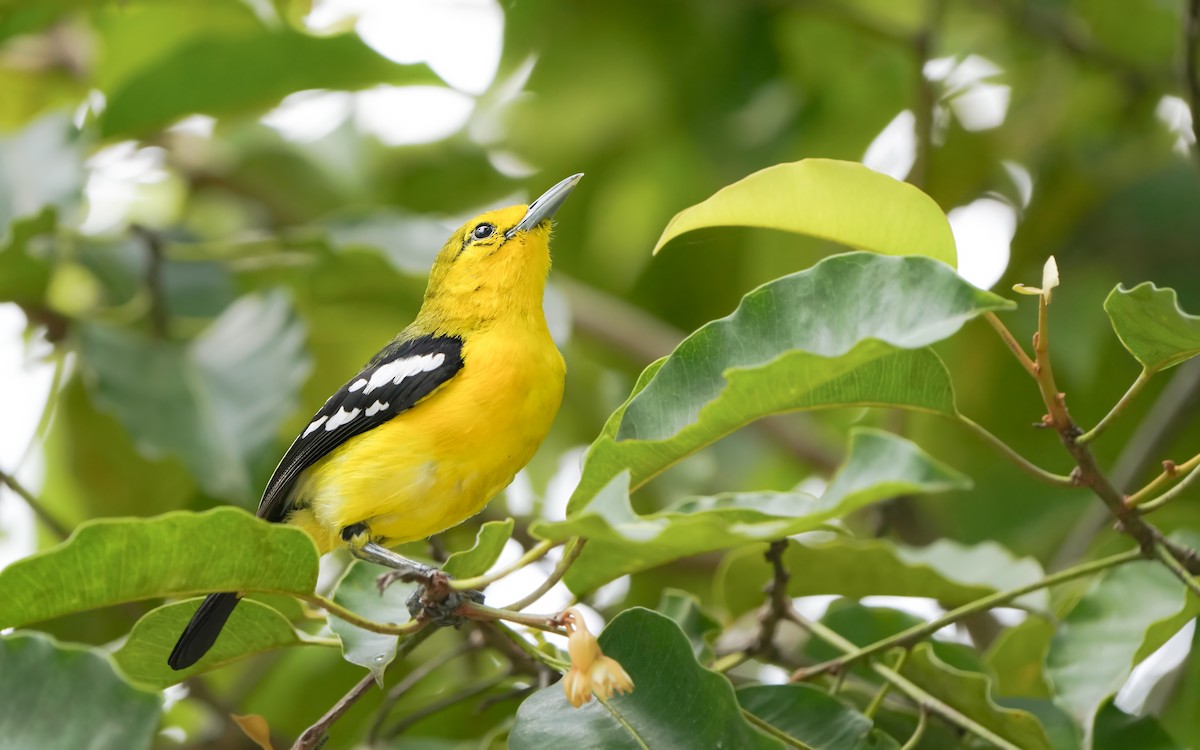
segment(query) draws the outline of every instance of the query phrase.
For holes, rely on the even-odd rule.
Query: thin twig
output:
[[[330,614],[339,618],[354,626],[373,632],[381,634],[403,636],[415,633],[426,627],[427,622],[422,620],[412,620],[401,625],[389,623],[381,623],[367,619],[324,596],[315,593],[304,596],[296,596],[311,605],[322,608]]]
[[[379,733],[389,713],[398,701],[419,682],[455,659],[478,648],[480,644],[468,639],[455,648],[438,653],[415,667],[388,691],[368,732],[368,744],[374,744],[379,737]]]
[[[586,543],[586,539],[576,538],[569,543],[562,556],[549,577],[527,595],[508,605],[503,609],[518,611],[534,603],[544,595],[560,581],[581,553]]]
[[[313,750],[322,744],[330,726],[349,710],[354,704],[374,686],[375,680],[373,673],[369,673],[345,695],[323,716],[300,735],[292,746],[292,750]]]
[[[494,621],[503,620],[561,635],[566,635],[565,630],[560,626],[557,614],[528,614],[507,609],[499,609],[472,602],[467,602],[458,609],[457,613],[470,619],[478,621]]]
[[[384,737],[389,740],[393,739],[422,720],[456,704],[468,700],[489,690],[499,685],[509,678],[510,674],[502,673],[490,679],[475,683],[455,693],[448,695],[425,706],[406,716],[391,726]]]
[[[1174,556],[1166,546],[1160,545],[1155,548],[1156,556],[1182,581],[1193,594],[1200,596],[1200,584],[1178,560]]]
[[[1106,415],[1090,430],[1076,438],[1077,443],[1085,444],[1090,442],[1100,435],[1140,392],[1153,375],[1153,371],[1144,367],[1134,382]]]
[[[890,668],[877,663],[872,663],[870,668],[884,679],[890,682],[918,705],[952,723],[1005,750],[1022,750],[935,697]],[[853,643],[823,624],[805,617],[794,609],[789,608],[789,618],[798,625],[838,649],[849,654],[857,648]]]
[[[1009,330],[994,312],[989,311],[984,314],[984,318],[996,331],[1007,346],[1030,376],[1036,378],[1037,373],[1035,364]]]
[[[1179,484],[1150,500],[1135,503],[1133,496],[1129,499],[1128,504],[1137,507],[1143,514],[1152,512],[1166,505],[1179,497],[1191,485],[1200,477],[1200,469],[1196,468],[1196,463],[1200,463],[1200,456],[1199,456],[1185,464],[1184,478]]]
[[[530,549],[515,562],[495,572],[464,579],[453,579],[449,582],[451,588],[458,591],[480,589],[517,571],[544,557],[558,543],[550,541],[542,541]]]
[[[962,414],[956,414],[951,417],[968,428],[1016,466],[1029,475],[1046,483],[1060,487],[1068,488],[1077,486],[1076,481],[1070,476],[1055,474],[1039,467],[1018,453],[1005,442],[974,421]]]
[[[1167,385],[1159,393],[1150,408],[1127,440],[1111,470],[1112,483],[1119,488],[1128,488],[1134,480],[1143,475],[1147,466],[1165,451],[1194,412],[1195,403],[1200,402],[1200,358],[1179,365]],[[1079,519],[1055,552],[1046,569],[1054,571],[1068,567],[1087,553],[1095,536],[1110,525],[1111,514],[1102,504],[1089,506],[1080,514]]]
[[[1127,498],[1127,504],[1135,507],[1139,507],[1148,502],[1165,485],[1182,477],[1185,478],[1200,465],[1200,454],[1198,454],[1182,464],[1175,464],[1169,461],[1164,462],[1164,470],[1145,486]]]
[[[926,727],[928,714],[924,706],[920,706],[917,726],[911,736],[900,750],[916,750],[923,736]]]
[[[891,682],[885,681],[880,687],[864,710],[863,713],[866,717],[873,720],[892,686]],[[898,673],[902,670],[903,666],[907,659],[909,654],[909,650],[904,650],[899,653],[895,663],[892,665],[892,669]]]
[[[773,578],[766,588],[768,599],[761,612],[759,633],[752,647],[752,654],[768,657],[775,652],[774,638],[779,622],[786,618],[787,609],[791,604],[787,588],[790,576],[783,562],[783,556],[789,544],[787,539],[772,541],[764,557],[772,565]]]
[[[1142,559],[1146,556],[1141,549],[1135,549],[1080,565],[1045,577],[1029,584],[989,595],[952,610],[929,622],[920,624],[863,647],[856,647],[849,653],[814,666],[799,669],[792,676],[792,680],[806,680],[827,672],[840,672],[849,664],[896,647],[908,647],[946,627],[974,614],[1004,605],[1024,595],[1067,582],[1116,566]]]
[[[3,471],[0,471],[0,484],[8,486],[14,493],[21,497],[47,529],[60,539],[65,539],[70,535],[70,531],[66,525],[58,519],[55,515],[45,508],[37,497],[20,483],[15,477]]]

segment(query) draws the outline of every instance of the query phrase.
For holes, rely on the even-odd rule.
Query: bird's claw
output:
[[[395,581],[415,582],[419,585],[407,601],[407,607],[410,615],[414,620],[423,619],[440,626],[459,627],[467,618],[457,612],[466,600],[482,604],[484,597],[481,592],[472,590],[466,591],[457,591],[449,585],[451,578],[441,570],[434,569],[425,576],[416,575],[412,572],[395,570],[379,576],[376,580],[376,585],[381,594]]]

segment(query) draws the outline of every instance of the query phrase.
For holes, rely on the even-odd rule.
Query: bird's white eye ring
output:
[[[492,235],[496,229],[492,224],[484,223],[479,225],[473,230],[472,235],[475,239],[484,239]]]

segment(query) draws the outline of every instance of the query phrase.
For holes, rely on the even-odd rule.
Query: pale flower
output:
[[[572,666],[563,679],[563,688],[569,702],[577,709],[589,701],[593,693],[606,700],[616,693],[623,694],[632,691],[634,683],[619,663],[603,654],[595,637],[589,632],[581,615],[576,609],[570,608],[563,613],[560,618],[568,634],[568,650]]]

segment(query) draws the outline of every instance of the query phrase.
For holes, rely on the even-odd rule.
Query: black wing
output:
[[[461,338],[427,335],[388,346],[378,354],[354,377],[329,398],[289,448],[268,483],[257,512],[258,516],[273,522],[283,521],[290,509],[290,496],[300,473],[349,439],[380,425],[412,407],[454,376],[463,366]]]

